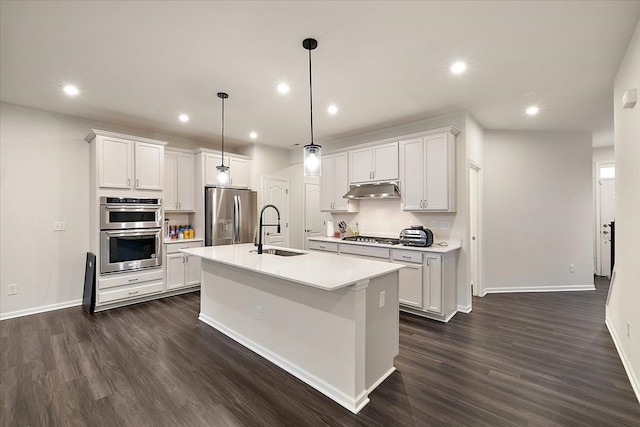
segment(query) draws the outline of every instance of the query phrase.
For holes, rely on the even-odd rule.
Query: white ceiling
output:
[[[0,101],[202,141],[219,140],[221,128],[219,90],[230,93],[225,105],[225,141],[237,144],[250,142],[248,132],[257,130],[259,143],[285,147],[309,142],[308,54],[300,44],[305,37],[315,37],[320,45],[313,51],[314,133],[316,142],[326,142],[364,132],[466,109],[487,129],[538,130],[580,130],[594,133],[596,146],[613,143],[612,89],[614,76],[640,15],[640,1],[563,1],[329,2],[308,2],[72,1],[2,1],[0,8]],[[451,63],[462,58],[469,64],[467,73],[453,77],[448,70]],[[61,94],[62,84],[75,83],[83,92],[74,99]],[[274,90],[278,81],[288,81],[292,90],[285,97]],[[523,109],[537,103],[541,110],[537,117],[527,117]],[[335,102],[341,110],[335,117],[327,115],[326,106]],[[177,114],[185,112],[192,118],[186,125],[177,120]]]

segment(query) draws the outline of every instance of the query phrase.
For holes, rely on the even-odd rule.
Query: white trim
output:
[[[92,129],[89,134],[85,137],[85,141],[89,143],[94,140],[98,136],[109,137],[127,140],[165,146],[169,142],[149,138],[132,135],[113,132],[96,129]]]
[[[200,313],[198,319],[204,323],[212,327],[245,347],[278,366],[336,402],[350,411],[356,414],[369,402],[368,393],[385,379],[392,371],[385,373],[382,378],[374,382],[374,386],[368,390],[364,390],[354,398],[350,397],[345,393],[305,370],[249,339],[239,334],[204,314]]]
[[[79,306],[82,304],[82,300],[78,299],[61,303],[54,304],[21,310],[0,314],[0,320],[5,320],[25,316],[41,313],[72,307]]]
[[[605,323],[615,346],[624,367],[637,400],[640,402],[640,382],[637,377],[618,337],[613,326],[610,322],[607,316]]]
[[[559,285],[557,286],[536,286],[514,287],[503,287],[485,288],[484,292],[481,296],[491,293],[511,293],[534,292],[556,292],[579,291],[591,291],[595,290],[595,285]]]
[[[457,311],[460,312],[467,314],[472,312],[472,304],[470,304],[466,306],[458,305],[457,307]]]
[[[367,395],[373,391],[376,388],[394,372],[396,371],[396,367],[394,365],[388,372],[384,374],[368,388],[366,392],[368,394]]]

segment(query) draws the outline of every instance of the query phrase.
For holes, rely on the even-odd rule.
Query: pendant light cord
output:
[[[221,166],[224,166],[224,121],[225,123],[224,116],[224,97],[220,98],[222,99],[222,145]]]
[[[311,49],[309,49],[309,71],[310,93],[310,113],[311,135],[311,145],[314,145],[313,134],[313,111],[312,90],[312,76],[311,55]]]

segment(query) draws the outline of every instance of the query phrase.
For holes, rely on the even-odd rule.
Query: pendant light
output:
[[[229,181],[228,170],[229,172],[229,167],[224,164],[224,100],[229,97],[228,93],[220,92],[216,95],[221,98],[222,104],[222,145],[222,149],[221,164],[215,168],[218,170],[217,181],[218,185],[222,187],[226,186]]]
[[[303,156],[304,160],[304,176],[321,176],[321,146],[314,143],[313,136],[313,112],[312,89],[312,78],[311,55],[311,51],[317,48],[318,42],[312,38],[307,38],[302,42],[303,47],[309,51],[309,69],[310,103],[310,117],[311,143],[304,146]]]

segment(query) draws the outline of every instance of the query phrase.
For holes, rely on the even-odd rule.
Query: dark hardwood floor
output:
[[[604,303],[609,283],[597,278],[595,292],[512,294],[494,294],[474,299],[472,314],[458,314],[447,325],[403,313],[400,317],[400,353],[396,360],[397,371],[371,394],[371,402],[356,416],[295,378],[197,320],[200,295],[194,293],[86,316],[80,307],[13,319],[0,322],[0,416],[2,426],[405,426],[640,426],[640,405],[636,399],[604,322]]]

